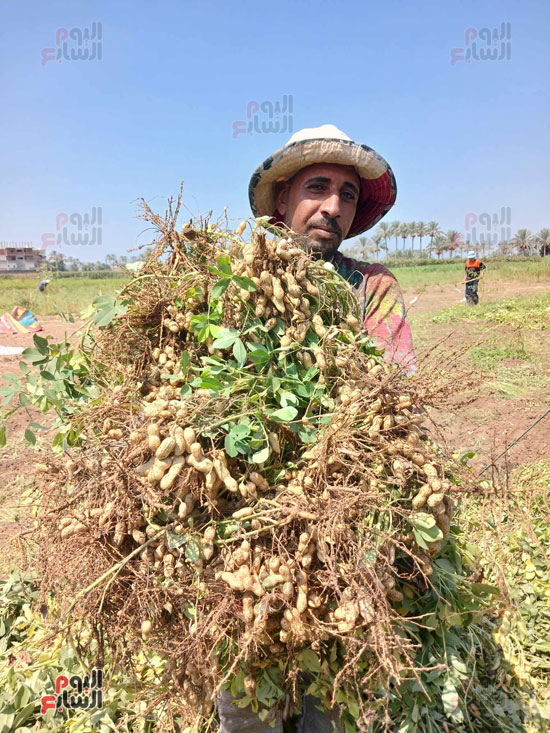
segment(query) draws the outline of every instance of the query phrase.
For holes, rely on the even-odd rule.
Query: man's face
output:
[[[277,196],[277,209],[287,226],[298,234],[304,235],[306,248],[326,260],[332,257],[349,231],[354,218],[359,198],[360,188],[359,176],[353,167],[334,164],[314,164],[301,170],[287,183],[283,185]]]

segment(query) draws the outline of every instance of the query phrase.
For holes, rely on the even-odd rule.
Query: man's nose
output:
[[[321,210],[322,213],[326,213],[329,217],[335,218],[340,215],[340,197],[338,193],[333,193],[325,198],[322,205]]]

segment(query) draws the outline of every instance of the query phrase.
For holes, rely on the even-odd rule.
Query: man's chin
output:
[[[330,258],[337,251],[340,244],[340,240],[326,240],[320,241],[310,236],[305,238],[304,247],[308,252],[326,259]]]
[[[305,250],[315,255],[321,256],[328,258],[336,252],[341,243],[341,238],[337,235],[332,236],[327,231],[323,234],[315,230],[311,230],[300,237],[303,246]]]

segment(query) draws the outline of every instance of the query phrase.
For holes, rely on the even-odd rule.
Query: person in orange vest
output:
[[[465,284],[465,299],[468,304],[472,305],[477,305],[479,301],[478,290],[479,281],[482,279],[486,267],[481,260],[476,257],[476,253],[473,250],[468,252],[467,259],[465,263],[465,276],[462,282]]]

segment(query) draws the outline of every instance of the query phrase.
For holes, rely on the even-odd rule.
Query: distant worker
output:
[[[483,278],[483,272],[486,268],[482,261],[477,258],[474,250],[468,252],[467,259],[465,263],[465,276],[462,282],[465,284],[465,299],[468,304],[473,305],[477,305],[479,301],[478,290],[479,281]]]
[[[50,281],[46,279],[44,280],[43,280],[38,284],[38,288],[41,293],[45,292],[46,288]]]

